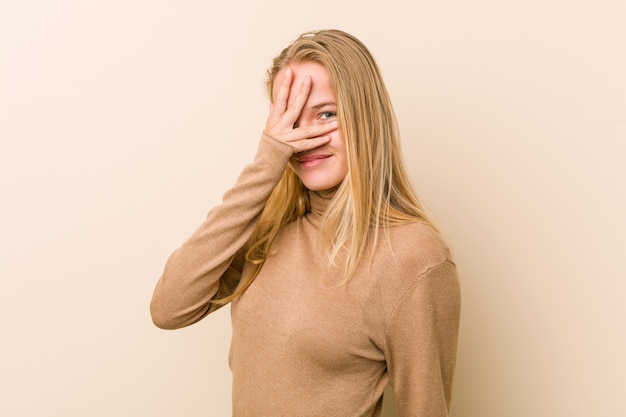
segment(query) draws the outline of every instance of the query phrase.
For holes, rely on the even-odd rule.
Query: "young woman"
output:
[[[400,416],[446,416],[449,410],[456,353],[460,300],[456,269],[447,246],[422,209],[408,181],[402,160],[394,112],[378,68],[365,46],[353,36],[335,29],[303,34],[275,59],[267,80],[271,104],[268,120],[254,161],[244,169],[233,188],[224,195],[222,204],[212,209],[195,233],[169,257],[152,299],[151,312],[155,325],[168,329],[188,326],[230,301],[233,332],[229,363],[233,374],[233,417],[380,416],[383,391],[392,383]]]

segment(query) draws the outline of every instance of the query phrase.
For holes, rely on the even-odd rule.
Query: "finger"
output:
[[[327,143],[331,140],[331,135],[319,136],[321,137],[311,138],[289,142],[289,144],[295,151],[295,153],[305,152],[306,151],[320,147]]]
[[[337,129],[338,125],[337,121],[333,121],[333,122],[321,125],[314,125],[303,127],[299,127],[285,132],[277,136],[283,141],[288,143],[296,141],[307,140],[316,138],[325,135],[327,135]]]
[[[287,109],[288,101],[293,80],[293,71],[288,67],[279,81],[278,90],[273,98],[273,102],[270,105],[270,113],[266,125],[266,129],[276,125],[279,123],[284,114]]]
[[[308,74],[304,79],[298,90],[297,94],[292,103],[287,110],[285,114],[285,123],[286,123],[292,126],[298,119],[307,101],[311,91],[312,85],[312,79]]]
[[[285,111],[287,107],[289,97],[291,88],[293,81],[293,74],[291,69],[287,68],[281,80],[276,96],[274,99],[275,106],[280,110]]]

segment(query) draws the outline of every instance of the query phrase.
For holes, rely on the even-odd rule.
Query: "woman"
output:
[[[254,161],[244,169],[234,187],[225,194],[222,204],[212,209],[198,230],[169,258],[152,298],[151,313],[156,326],[169,329],[190,325],[230,301],[233,333],[229,360],[233,376],[233,416],[379,416],[385,387],[392,383],[400,416],[446,416],[449,410],[457,341],[460,296],[455,266],[445,243],[424,213],[408,181],[401,158],[395,116],[378,68],[365,46],[353,36],[336,30],[303,34],[275,59],[267,80],[271,104],[268,120]]]

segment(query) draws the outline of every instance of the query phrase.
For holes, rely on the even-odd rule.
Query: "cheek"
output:
[[[331,147],[337,151],[341,150],[345,152],[345,143],[341,134],[339,131],[340,130],[336,130],[330,133],[331,140],[330,143],[329,143]]]
[[[347,152],[344,140],[342,136],[339,131],[336,131],[331,134],[331,140],[330,144],[334,149],[338,158],[340,158],[343,163],[347,164],[347,158],[348,160]]]

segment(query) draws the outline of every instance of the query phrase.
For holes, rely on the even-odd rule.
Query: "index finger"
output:
[[[311,91],[312,85],[312,79],[310,75],[306,75],[296,94],[296,96],[293,101],[288,107],[285,113],[285,120],[287,124],[292,125],[297,121],[307,101]]]

